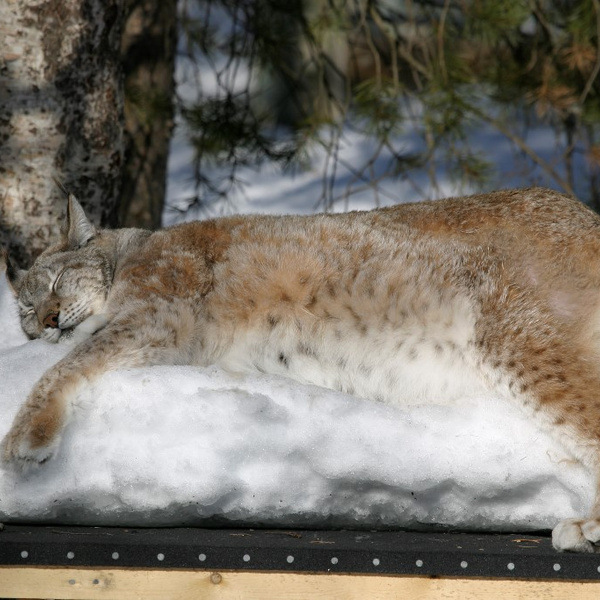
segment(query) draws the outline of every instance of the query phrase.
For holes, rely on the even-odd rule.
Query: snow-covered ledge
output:
[[[235,376],[215,368],[157,367],[111,373],[79,395],[73,420],[64,437],[58,456],[34,471],[22,474],[0,468],[0,522],[15,522],[139,526],[202,525],[218,523],[292,527],[338,527],[370,529],[441,524],[467,530],[522,531],[549,529],[560,519],[586,514],[593,498],[591,479],[554,441],[528,423],[518,410],[493,397],[457,406],[431,405],[400,409],[271,376]],[[39,341],[27,342],[20,331],[12,297],[3,278],[0,284],[0,413],[0,437],[5,435],[16,411],[39,376],[68,351],[67,347]]]

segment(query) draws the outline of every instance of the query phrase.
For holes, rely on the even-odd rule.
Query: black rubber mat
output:
[[[0,533],[0,566],[37,566],[42,565],[110,568],[121,567],[185,569],[242,570],[346,573],[544,579],[600,580],[600,554],[560,554],[552,548],[549,535],[541,535],[393,532],[171,528],[153,529],[6,525]]]

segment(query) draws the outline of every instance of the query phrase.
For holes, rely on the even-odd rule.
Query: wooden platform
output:
[[[576,598],[580,600],[600,597],[600,555],[559,554],[553,550],[548,535],[487,535],[451,533],[221,529],[168,528],[162,529],[106,528],[8,525],[0,533],[0,598],[82,598],[148,599],[221,598],[225,599],[318,598],[361,599],[428,598]]]

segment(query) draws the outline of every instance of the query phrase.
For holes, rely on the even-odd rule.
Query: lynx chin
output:
[[[7,256],[7,274],[18,301],[23,329],[30,337],[74,344],[69,354],[42,376],[21,408],[2,446],[4,462],[23,468],[45,462],[57,451],[78,390],[111,369],[167,364],[219,365],[231,371],[272,373],[391,404],[450,402],[469,396],[500,395],[520,406],[540,427],[550,431],[598,480],[600,475],[600,217],[575,200],[545,189],[524,189],[405,205],[365,212],[303,217],[244,216],[189,223],[154,232],[133,229],[97,230],[71,195],[61,242],[42,253],[28,272],[15,269]],[[552,534],[556,549],[586,552],[600,551],[600,492],[589,517],[559,523]]]

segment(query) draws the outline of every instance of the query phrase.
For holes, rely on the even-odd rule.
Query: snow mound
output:
[[[142,526],[236,524],[280,526],[377,528],[426,526],[436,524],[478,530],[535,530],[553,527],[558,519],[584,515],[592,503],[592,478],[551,439],[528,422],[517,409],[496,398],[484,398],[456,406],[423,405],[404,410],[272,376],[257,375],[235,376],[216,368],[164,367],[111,372],[78,396],[73,417],[57,456],[37,470],[22,475],[0,466],[0,521]],[[3,279],[0,285],[2,337],[0,343],[1,412],[0,437],[7,432],[14,415],[39,376],[68,352],[67,347],[27,341],[21,332],[11,293]]]

